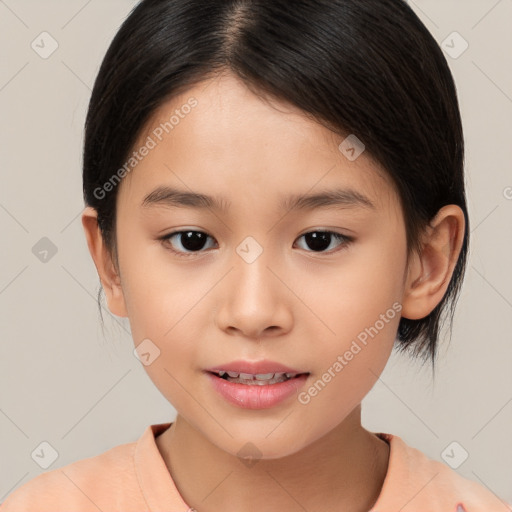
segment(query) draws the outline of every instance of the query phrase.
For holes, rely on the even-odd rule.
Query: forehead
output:
[[[390,177],[365,151],[354,161],[349,160],[338,146],[346,138],[334,133],[290,104],[257,96],[236,78],[230,75],[222,75],[198,84],[166,102],[153,114],[141,131],[133,150],[139,153],[144,146],[151,146],[143,158],[139,158],[133,168],[122,181],[118,201],[137,202],[140,207],[148,194],[159,186],[166,185],[219,197],[224,204],[233,204],[232,199],[244,195],[247,200],[263,199],[268,202],[273,195],[283,205],[283,198],[331,188],[347,188],[365,195],[379,208],[385,208],[387,202],[397,198]]]

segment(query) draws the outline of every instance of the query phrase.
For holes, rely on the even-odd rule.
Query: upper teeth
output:
[[[218,373],[221,378],[227,373],[228,376],[232,378],[250,379],[263,380],[270,380],[274,378],[281,378],[284,374],[287,378],[291,378],[297,375],[293,373],[278,373],[256,374],[243,373],[228,371],[219,371]]]

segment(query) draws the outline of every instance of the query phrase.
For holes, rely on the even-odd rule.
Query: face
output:
[[[406,265],[405,227],[397,195],[389,178],[364,151],[355,161],[338,148],[343,139],[287,104],[263,101],[233,77],[225,75],[199,85],[161,107],[143,131],[133,149],[149,148],[118,186],[117,213],[117,242],[123,305],[115,312],[128,316],[135,345],[141,347],[148,376],[184,419],[215,445],[234,455],[248,441],[257,446],[264,458],[282,457],[304,448],[342,424],[373,386],[390,356],[398,326]],[[220,379],[205,370],[241,360],[249,362],[272,361],[306,375],[278,386],[293,390],[283,396],[249,384],[231,401],[218,391]],[[169,187],[185,194],[196,193],[216,199],[207,205],[181,195],[151,194],[159,187]],[[331,194],[331,200],[306,200],[292,207],[297,196]]]

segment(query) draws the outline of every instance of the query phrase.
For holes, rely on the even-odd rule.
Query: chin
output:
[[[298,452],[310,443],[306,440],[302,438],[294,439],[290,437],[290,433],[283,429],[279,436],[276,432],[266,435],[276,427],[275,422],[270,430],[259,428],[257,433],[251,435],[246,430],[242,435],[237,435],[232,431],[233,438],[224,439],[225,442],[215,442],[218,448],[232,455],[247,461],[247,466],[251,467],[259,460],[275,460],[290,456]]]

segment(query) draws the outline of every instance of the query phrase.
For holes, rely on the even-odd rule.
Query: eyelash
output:
[[[354,241],[354,237],[350,237],[337,232],[326,230],[313,230],[300,235],[299,239],[309,234],[314,233],[330,234],[342,242],[338,248],[328,251],[305,251],[307,252],[311,252],[319,254],[333,254],[345,249]],[[211,238],[207,233],[197,230],[190,229],[186,230],[180,230],[172,232],[158,239],[163,242],[167,242],[175,235],[192,232],[204,234]],[[203,250],[187,252],[178,251],[172,248],[168,242],[167,244],[168,249],[177,256],[186,258],[191,257],[204,251]]]

